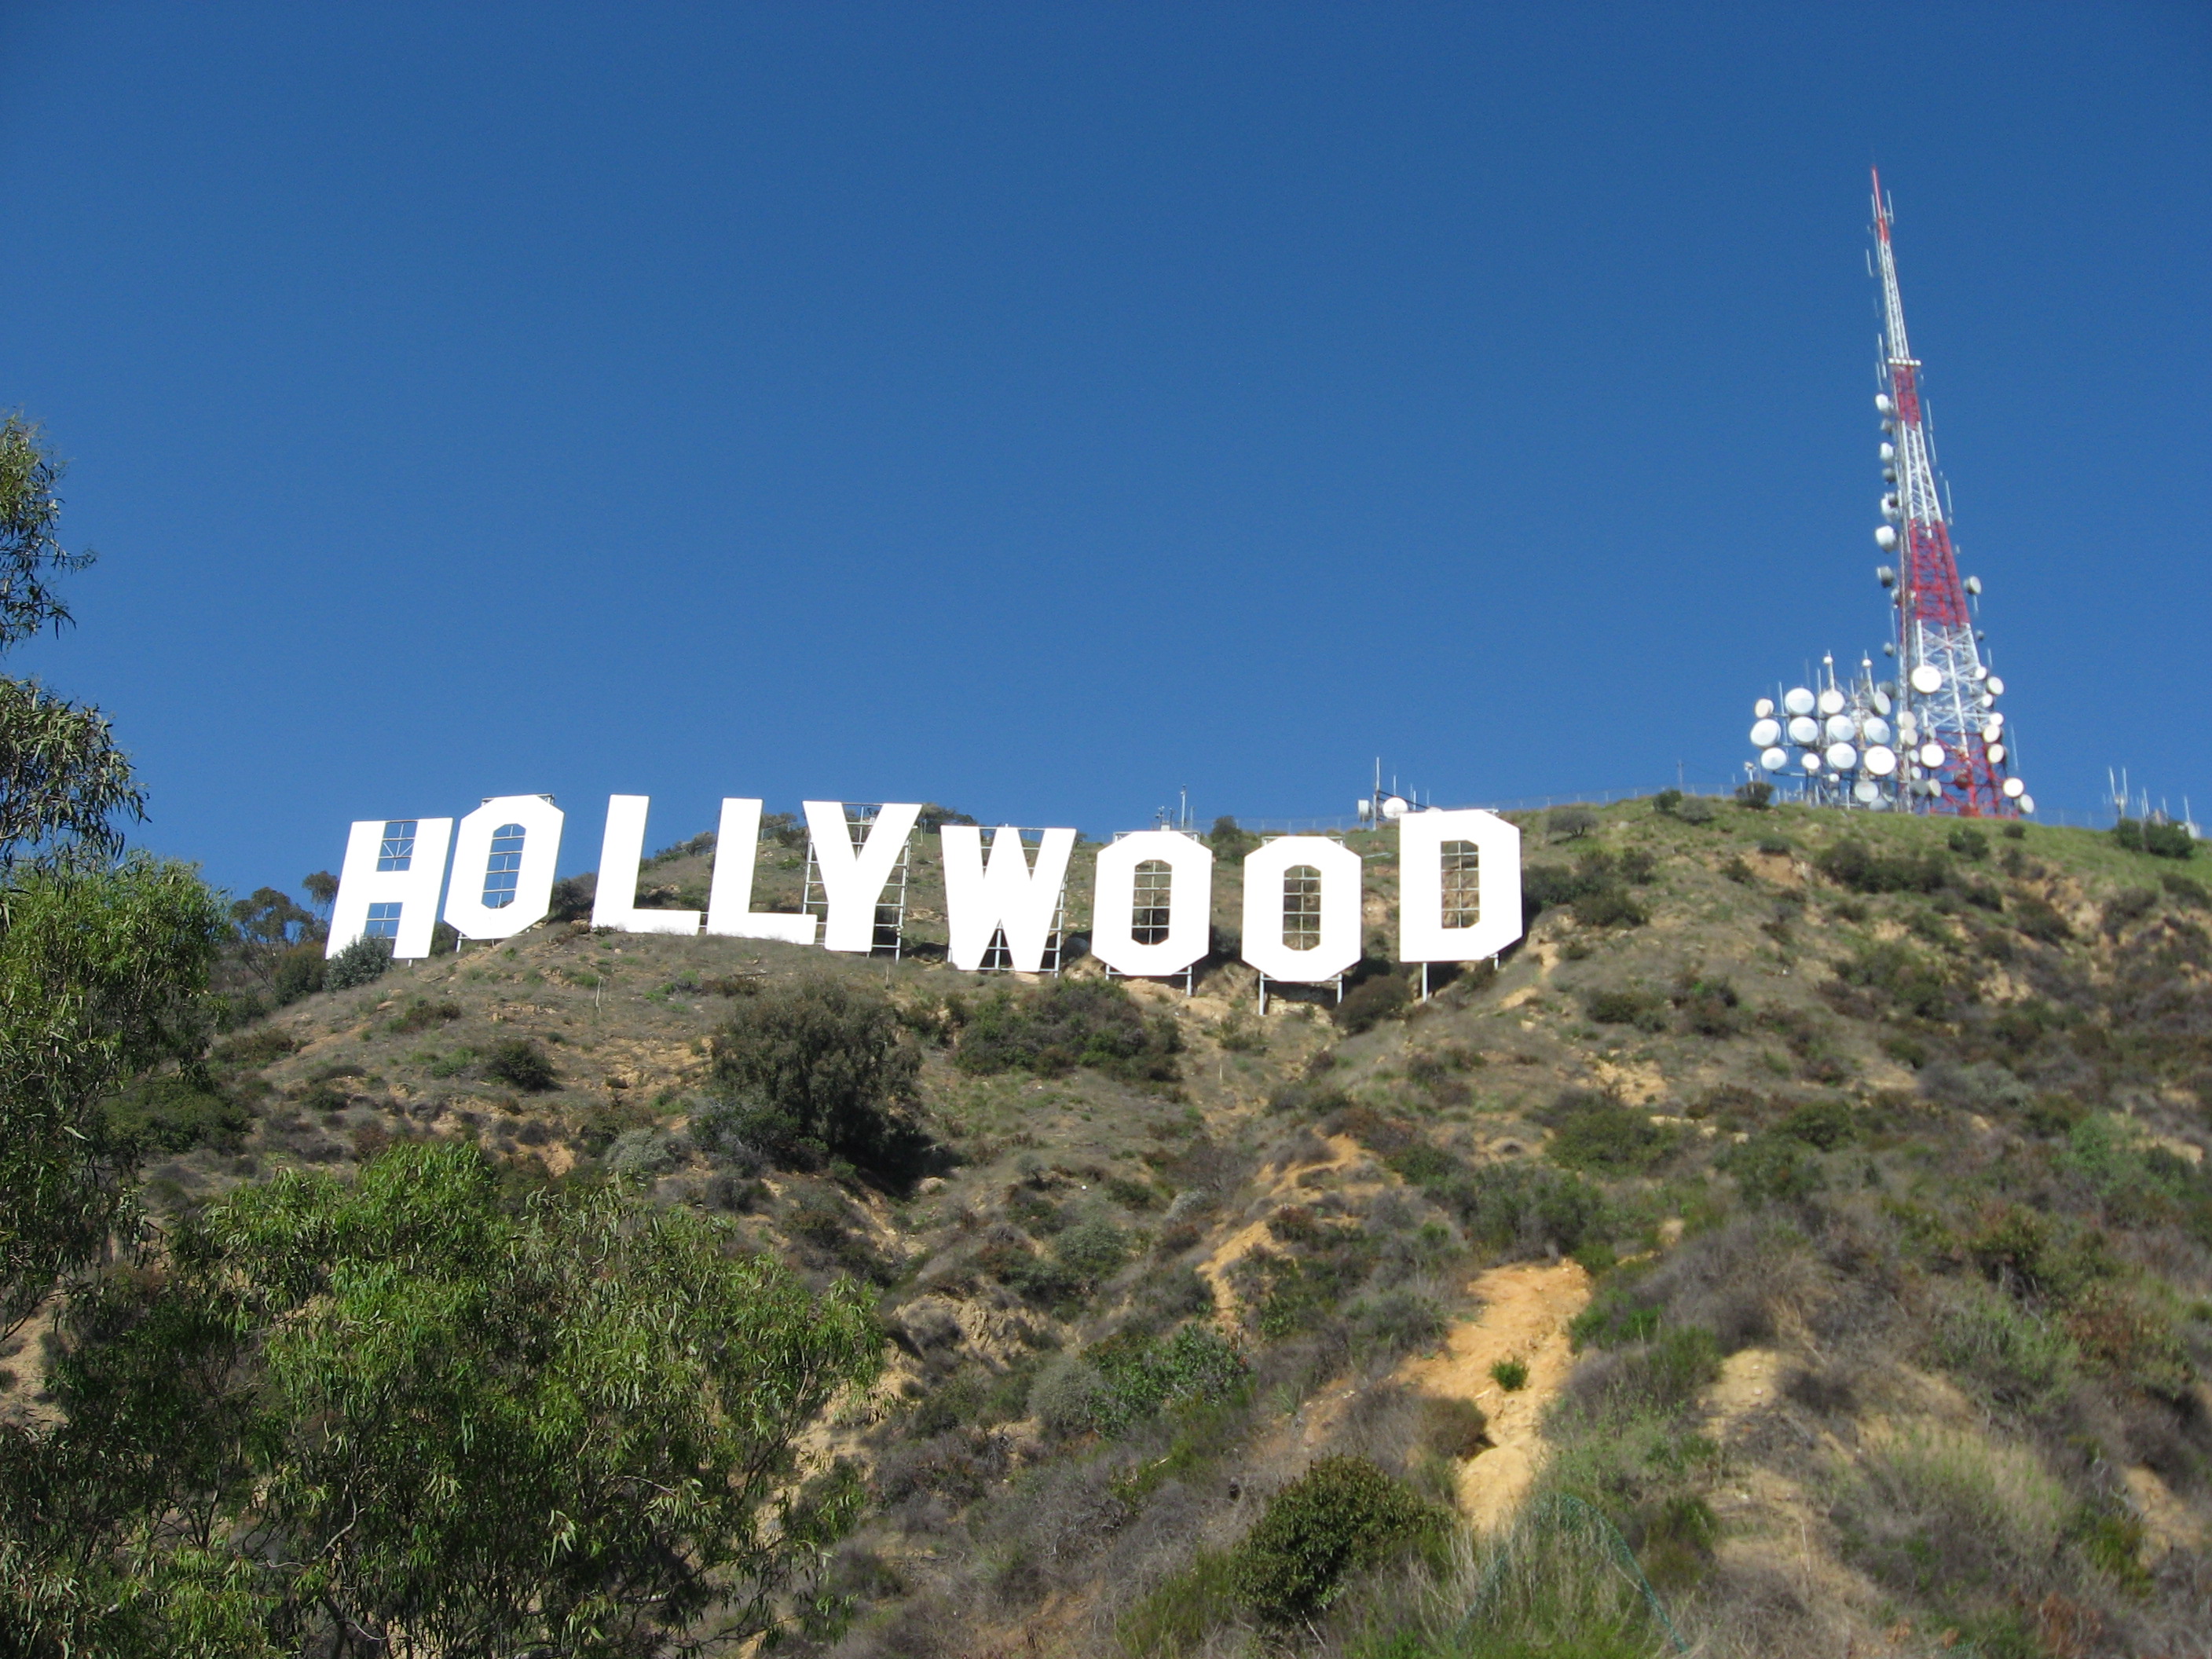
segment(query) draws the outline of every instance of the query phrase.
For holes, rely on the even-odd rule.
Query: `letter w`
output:
[[[994,831],[987,868],[984,861],[980,826],[946,824],[940,832],[945,871],[950,961],[958,969],[972,972],[981,967],[995,932],[1003,929],[1012,968],[1038,972],[1055,916],[1076,836],[1074,829],[1042,830],[1033,872],[1026,862],[1021,831],[1004,825]]]

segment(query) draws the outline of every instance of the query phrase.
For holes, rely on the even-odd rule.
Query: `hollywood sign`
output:
[[[353,823],[330,928],[329,955],[370,933],[391,939],[397,958],[428,957],[443,890],[443,919],[468,941],[506,939],[543,919],[550,911],[564,815],[546,796],[496,797],[461,817]],[[791,914],[751,908],[763,802],[756,798],[722,800],[707,910],[641,908],[635,902],[650,799],[614,795],[605,817],[592,925],[625,933],[771,939],[862,954],[874,947],[876,906],[919,817],[919,804],[883,805],[856,845],[842,802],[807,800],[804,805],[825,915]],[[1518,828],[1488,811],[1425,811],[1400,817],[1399,961],[1409,963],[1470,962],[1493,957],[1522,933]],[[1243,959],[1272,980],[1310,985],[1335,980],[1362,957],[1362,858],[1332,837],[1294,834],[1266,842],[1243,858]],[[1133,977],[1179,975],[1209,951],[1213,849],[1178,830],[1126,834],[1099,850],[1095,866],[1090,950],[1113,970]],[[966,971],[979,969],[998,935],[1013,969],[1039,971],[1060,905],[1077,830],[1044,829],[1030,858],[1019,830],[983,829],[948,823],[939,830],[951,962]],[[1285,902],[1295,874],[1300,899],[1298,942],[1289,938]],[[1151,866],[1139,921],[1139,866]]]

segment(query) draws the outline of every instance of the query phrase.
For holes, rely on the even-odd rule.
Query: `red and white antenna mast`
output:
[[[1900,553],[1899,568],[1881,567],[1880,579],[1894,592],[1900,773],[1904,804],[1922,811],[2010,817],[2033,810],[2020,780],[2008,775],[2011,744],[1996,703],[2004,687],[1982,661],[1968,594],[1979,592],[1978,580],[1961,581],[1937,485],[1919,385],[1920,364],[1909,348],[1893,250],[1892,213],[1874,173],[1875,228],[1885,313],[1881,394],[1875,399],[1886,437],[1880,452],[1887,486],[1875,541],[1885,553]]]

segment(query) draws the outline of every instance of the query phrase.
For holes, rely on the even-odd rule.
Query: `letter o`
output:
[[[519,795],[491,799],[459,821],[455,832],[453,872],[447,890],[443,918],[465,939],[495,941],[516,934],[547,915],[557,863],[564,814],[543,795]],[[495,908],[483,902],[495,831],[514,823],[522,827],[524,836],[512,902]]]
[[[1358,963],[1361,955],[1362,863],[1359,855],[1339,842],[1321,836],[1293,836],[1267,842],[1243,860],[1243,959],[1271,979],[1291,983],[1316,983],[1333,980]],[[1313,949],[1293,950],[1285,941],[1284,895],[1287,872],[1299,865],[1314,868],[1320,876],[1320,940]]]
[[[1165,976],[1179,973],[1206,955],[1210,946],[1211,882],[1213,858],[1211,849],[1190,836],[1171,830],[1133,832],[1100,850],[1095,871],[1091,952],[1120,974],[1135,976]],[[1134,938],[1135,876],[1139,863],[1164,862],[1170,872],[1168,937],[1158,943],[1139,944]]]

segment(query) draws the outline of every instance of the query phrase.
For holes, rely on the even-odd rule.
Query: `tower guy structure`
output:
[[[1917,737],[1905,787],[1910,802],[1925,810],[1972,816],[2015,816],[2021,809],[2025,785],[2008,774],[2003,714],[1995,708],[2001,687],[1984,664],[1968,597],[1980,586],[1960,578],[1937,483],[1919,384],[1920,364],[1910,350],[1895,264],[1890,207],[1874,172],[1875,229],[1885,319],[1882,369],[1887,388],[1875,400],[1887,438],[1880,448],[1884,482],[1892,486],[1881,502],[1885,521],[1875,533],[1880,549],[1900,555],[1899,567],[1881,566],[1878,577],[1893,593],[1899,734]]]
[[[1839,678],[1829,657],[1815,685],[1791,687],[1756,702],[1750,738],[1765,773],[1814,802],[1857,808],[2008,817],[2035,811],[2022,781],[2010,772],[2011,746],[1997,703],[2005,686],[1984,662],[1972,603],[1980,592],[1978,578],[1960,578],[1937,476],[1919,380],[1920,367],[1908,343],[1893,248],[1892,215],[1876,173],[1874,177],[1875,228],[1884,314],[1876,409],[1884,434],[1878,450],[1884,484],[1876,544],[1900,562],[1877,567],[1876,577],[1892,596],[1893,638],[1882,650],[1898,661],[1895,679],[1878,679],[1869,659],[1854,677]]]

